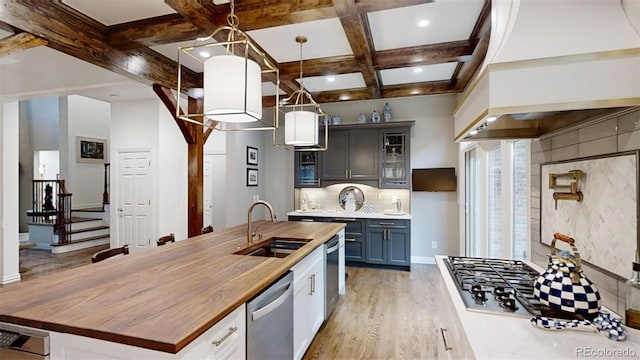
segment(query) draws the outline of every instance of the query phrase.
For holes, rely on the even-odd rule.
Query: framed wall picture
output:
[[[92,138],[88,137],[76,136],[76,162],[93,163],[103,163],[107,162],[107,154],[108,152],[106,139]]]
[[[258,164],[258,149],[253,147],[247,146],[246,157],[246,164],[249,165],[253,165],[257,166]]]
[[[246,182],[247,186],[258,186],[258,169],[251,169],[247,168]]]

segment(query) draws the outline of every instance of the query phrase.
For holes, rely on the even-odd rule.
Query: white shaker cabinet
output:
[[[246,319],[245,304],[243,304],[193,341],[178,353],[174,354],[137,347],[128,345],[64,333],[50,332],[50,359],[78,360],[95,359],[105,360],[142,359],[165,360],[173,359],[186,360],[207,360],[246,359]]]
[[[320,246],[292,268],[294,275],[294,359],[297,360],[302,358],[324,320],[325,285],[324,284],[324,246]]]
[[[436,319],[437,354],[439,360],[450,359],[472,359],[474,356],[464,332],[462,325],[457,315],[449,294],[446,287],[442,276],[438,276],[437,285],[437,298],[443,300],[438,303],[438,309]]]

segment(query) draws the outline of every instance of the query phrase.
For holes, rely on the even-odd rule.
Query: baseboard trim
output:
[[[436,264],[435,259],[435,257],[411,256],[411,263],[420,264],[430,264],[434,265]]]
[[[7,284],[20,281],[21,279],[21,277],[19,273],[15,274],[13,274],[5,276],[3,276],[0,284],[4,285]]]

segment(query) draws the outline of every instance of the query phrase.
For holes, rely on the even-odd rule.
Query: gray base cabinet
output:
[[[367,219],[367,229],[367,255],[365,261],[372,264],[406,266],[410,266],[410,220],[405,220]]]
[[[389,265],[410,268],[411,260],[411,249],[410,220],[390,219],[333,218],[302,216],[289,216],[289,221],[342,222],[346,224],[345,233],[345,260],[350,262],[377,265]]]
[[[365,226],[366,224],[364,219],[346,218],[334,218],[333,222],[342,222],[346,223],[345,234],[345,261],[364,261],[366,254],[366,238],[365,240],[366,233]]]

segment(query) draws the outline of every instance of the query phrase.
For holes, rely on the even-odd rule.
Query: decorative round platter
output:
[[[353,199],[355,202],[355,211],[359,210],[363,206],[364,202],[364,195],[362,191],[358,187],[352,186],[347,186],[339,192],[338,200],[341,207],[345,210],[345,205],[349,199]]]

